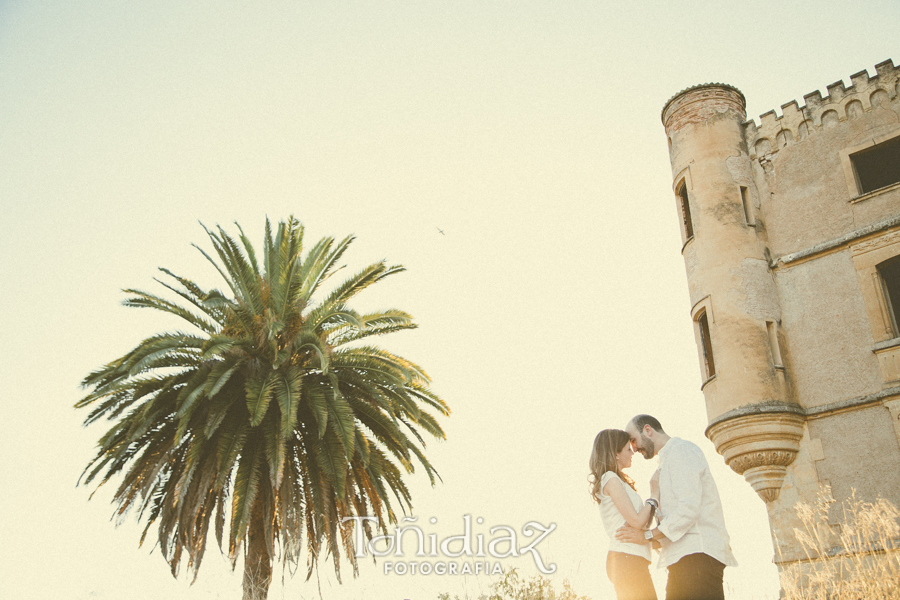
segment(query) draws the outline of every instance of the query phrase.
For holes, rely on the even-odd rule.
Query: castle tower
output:
[[[748,481],[766,503],[779,566],[808,559],[792,532],[800,524],[796,508],[800,502],[814,503],[820,490],[827,489],[839,503],[853,496],[872,503],[881,497],[900,507],[900,69],[888,60],[877,65],[874,77],[863,71],[851,76],[852,85],[830,84],[825,98],[818,91],[804,96],[805,106],[791,102],[761,116],[759,125],[745,116],[745,100],[739,89],[723,84],[705,84],[682,91],[667,102],[661,114],[669,145],[675,203],[683,237],[682,245],[708,421],[706,433],[728,465]],[[841,510],[828,513],[833,532],[842,528]]]
[[[780,304],[764,241],[759,238],[758,191],[753,181],[750,158],[744,137],[745,101],[740,91],[728,85],[712,84],[692,87],[671,98],[662,112],[669,143],[676,201],[682,227],[683,243],[682,250],[688,278],[691,307],[703,379],[701,387],[705,397],[710,428],[706,432],[732,469],[743,475],[767,503],[777,498],[788,466],[796,456],[803,431],[803,413],[790,398],[779,341]]]

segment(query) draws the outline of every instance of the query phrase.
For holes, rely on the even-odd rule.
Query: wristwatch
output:
[[[650,541],[652,541],[654,538],[653,530],[648,530],[644,531],[644,536],[645,540]]]

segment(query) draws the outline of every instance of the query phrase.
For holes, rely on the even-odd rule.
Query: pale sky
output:
[[[414,314],[420,329],[379,340],[382,345],[423,365],[454,413],[443,421],[448,440],[428,444],[427,453],[444,480],[432,489],[419,472],[408,479],[420,525],[442,537],[460,534],[466,513],[485,519],[477,534],[499,524],[521,529],[529,520],[558,526],[537,548],[579,592],[597,600],[613,596],[604,571],[607,543],[597,508],[587,496],[587,461],[594,434],[644,411],[656,415],[670,433],[696,442],[706,451],[720,490],[739,567],[725,570],[731,598],[774,599],[778,589],[764,505],[742,478],[729,470],[704,435],[705,415],[661,111],[667,99],[687,86],[715,80],[743,90],[751,118],[827,85],[890,58],[900,61],[897,33],[900,5],[896,0],[854,2],[443,2],[22,2],[0,0],[0,231],[2,299],[0,466],[0,595],[7,598],[133,600],[238,598],[241,579],[211,547],[196,583],[172,578],[159,552],[137,547],[140,530],[132,518],[115,528],[106,488],[89,501],[90,488],[74,486],[105,426],[80,427],[87,411],[74,411],[80,378],[155,332],[183,327],[178,321],[121,306],[124,287],[161,291],[152,279],[161,265],[210,287],[222,285],[191,243],[205,245],[202,226],[238,222],[258,245],[266,215],[276,221],[293,214],[306,224],[309,238],[358,236],[345,261],[354,269],[384,258],[409,269],[360,297],[360,307],[400,308]],[[489,587],[490,577],[383,575],[381,562],[335,583],[330,560],[319,569],[325,599],[434,600],[441,591],[473,597]],[[269,598],[297,600],[319,596],[302,572],[273,584]],[[643,494],[654,463],[636,457],[633,472]],[[532,560],[502,561],[534,575]]]

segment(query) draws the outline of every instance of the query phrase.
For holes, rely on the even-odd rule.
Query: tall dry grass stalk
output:
[[[830,488],[822,488],[814,505],[803,503],[797,505],[796,509],[803,528],[794,528],[794,535],[808,558],[782,570],[780,577],[784,600],[900,600],[900,526],[898,520],[900,513],[895,505],[882,498],[873,503],[860,500],[853,489],[850,497],[842,503],[843,520],[840,526],[832,526],[829,522],[829,511],[834,502]]]

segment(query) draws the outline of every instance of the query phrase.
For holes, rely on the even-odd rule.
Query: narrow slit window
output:
[[[783,368],[783,363],[778,340],[778,332],[776,323],[772,321],[767,321],[766,325],[771,352],[774,366],[777,367]]]
[[[711,341],[710,332],[706,311],[705,310],[697,316],[697,322],[699,327],[706,379],[708,379],[715,375],[715,366]]]
[[[887,141],[857,153],[850,156],[856,175],[860,194],[864,194],[896,183],[900,182],[900,137],[896,137]]]
[[[740,193],[743,211],[745,218],[746,225],[753,226],[754,224],[751,201],[749,197],[748,188],[740,185]]]
[[[683,180],[677,190],[681,211],[685,234],[685,241],[693,237],[693,230],[687,189],[684,181]]]
[[[881,279],[884,294],[884,298],[890,324],[893,330],[894,337],[900,337],[900,329],[898,329],[898,310],[900,310],[900,255],[882,263],[877,266],[877,270]]]

